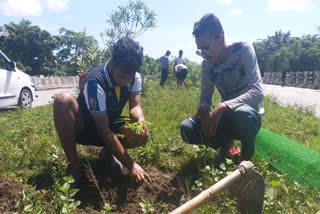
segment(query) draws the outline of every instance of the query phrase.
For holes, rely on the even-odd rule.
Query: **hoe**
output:
[[[238,198],[238,207],[241,213],[262,213],[265,185],[263,177],[254,169],[254,165],[249,161],[244,161],[240,163],[237,169],[227,176],[219,181],[215,184],[209,188],[205,190],[195,197],[171,212],[170,214],[176,214],[189,213],[197,208],[213,199],[218,193],[228,189]]]

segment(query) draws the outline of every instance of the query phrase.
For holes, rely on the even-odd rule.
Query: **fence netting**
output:
[[[285,138],[270,131],[266,129],[261,128],[257,136],[256,152],[258,156],[265,160],[282,173],[287,175],[291,179],[296,182],[305,187],[320,187],[320,153],[316,152],[290,140]]]

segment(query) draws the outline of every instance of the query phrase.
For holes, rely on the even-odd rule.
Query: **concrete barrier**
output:
[[[297,71],[295,72],[286,72],[286,76],[285,83],[286,86],[291,86],[295,87],[306,88],[319,89],[320,87],[320,71]],[[280,72],[269,72],[264,74],[263,82],[267,84],[271,84],[280,85],[282,84],[282,76]]]
[[[52,89],[61,88],[78,87],[79,83],[79,77],[77,76],[58,77],[52,76],[46,77],[42,76],[32,76],[33,82],[34,80],[36,90],[43,90]]]

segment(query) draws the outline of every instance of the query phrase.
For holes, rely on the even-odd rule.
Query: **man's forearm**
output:
[[[131,108],[129,113],[131,120],[132,118],[132,121],[136,122],[140,122],[145,121],[144,115],[142,110],[140,106],[135,106],[137,107],[133,107],[132,110]]]
[[[107,148],[111,150],[112,154],[114,154],[117,159],[128,169],[131,170],[132,167],[134,162],[133,160],[125,150],[121,143],[117,137],[117,136],[112,133],[110,129],[110,132],[107,133],[103,140],[104,144]]]
[[[199,107],[197,111],[197,117],[198,115],[201,119],[202,118],[208,115],[210,110],[210,108],[208,107]]]

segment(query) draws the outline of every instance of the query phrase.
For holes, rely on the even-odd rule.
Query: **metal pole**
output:
[[[198,195],[184,204],[179,207],[171,212],[170,214],[181,214],[190,212],[199,207],[203,204],[207,202],[213,197],[215,196],[222,191],[226,189],[239,180],[240,180],[241,176],[245,174],[250,170],[253,170],[254,165],[249,161],[243,161],[236,170],[226,177],[222,179],[212,186],[206,190],[203,191]]]

